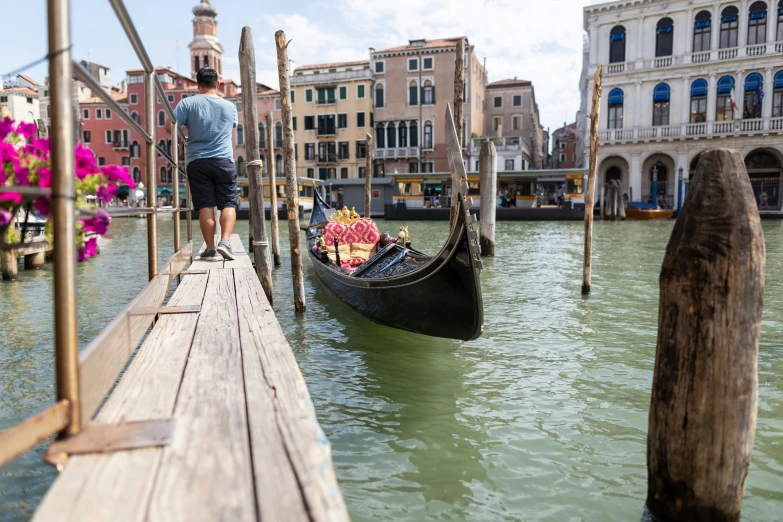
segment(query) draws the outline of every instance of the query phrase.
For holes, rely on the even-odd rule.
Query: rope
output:
[[[255,241],[255,239],[252,243],[253,246],[268,246],[270,242],[266,241]]]
[[[55,51],[39,59],[25,65],[11,72],[0,75],[0,76],[5,77],[7,76],[10,77],[23,72],[44,62],[63,53],[68,52],[72,49],[72,45],[69,45],[68,47]]]
[[[246,163],[246,166],[259,166],[259,167],[263,166],[263,160],[259,160],[261,159],[257,160],[254,160]]]

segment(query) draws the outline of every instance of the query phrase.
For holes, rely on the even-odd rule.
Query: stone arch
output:
[[[783,154],[778,149],[770,147],[760,147],[752,150],[744,157],[745,163],[757,203],[761,211],[770,210],[780,210],[783,206],[783,197],[781,193],[783,177]]]
[[[662,208],[674,208],[676,195],[677,183],[677,166],[675,161],[669,154],[657,152],[649,155],[645,158],[642,164],[641,187],[642,194],[641,200],[645,202],[655,202],[652,196],[653,176],[653,171],[657,172],[657,182],[658,202]]]

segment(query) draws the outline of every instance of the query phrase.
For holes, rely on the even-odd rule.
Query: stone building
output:
[[[700,153],[716,147],[730,147],[743,153],[762,213],[780,211],[783,161],[783,1],[636,0],[611,2],[584,7],[584,27],[588,34],[587,54],[581,87],[583,93],[581,115],[588,115],[593,86],[593,74],[599,65],[605,66],[599,128],[598,182],[619,179],[627,195],[635,200],[650,201],[657,199],[662,205],[676,207],[680,192],[679,176],[687,179],[693,173]],[[659,193],[653,197],[651,187],[655,176]]]
[[[576,122],[570,124],[566,124],[553,132],[552,167],[556,169],[573,169],[581,166],[582,159],[577,156],[577,147],[579,140]]]
[[[283,137],[282,116],[279,91],[263,84],[258,83],[256,87],[256,97],[258,120],[259,146],[260,159],[264,162],[264,175],[268,174],[269,170],[268,153],[268,132],[266,124],[266,115],[272,111],[274,150],[274,158],[270,158],[275,162],[276,176],[280,177],[284,176],[283,144]],[[247,157],[246,139],[247,135],[241,96],[228,99],[236,104],[238,115],[238,125],[234,132],[234,147],[235,163],[239,177],[247,177],[246,169]]]
[[[19,75],[15,78],[4,82],[0,91],[0,119],[9,117],[18,122],[26,122],[39,124],[40,118],[40,111],[38,90],[39,84],[25,75]]]
[[[217,24],[216,17],[218,13],[208,0],[201,0],[201,2],[193,8],[193,39],[188,45],[191,55],[191,75],[194,80],[197,71],[203,67],[210,67],[216,70],[220,78],[222,78],[222,60],[223,48],[217,36]]]

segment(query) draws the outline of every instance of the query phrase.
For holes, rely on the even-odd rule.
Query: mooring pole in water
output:
[[[373,162],[372,158],[373,152],[373,138],[370,133],[366,133],[366,144],[365,151],[366,155],[365,160],[365,184],[364,207],[364,217],[371,218],[371,199],[373,173],[372,168]]]
[[[242,85],[247,86],[242,92],[242,100],[244,116],[247,160],[247,172],[249,184],[249,195],[251,223],[253,240],[251,245],[256,265],[256,274],[260,281],[270,305],[273,304],[273,287],[271,275],[271,265],[269,253],[269,246],[266,234],[262,176],[262,165],[260,161],[258,115],[256,92],[256,64],[252,32],[248,25],[242,28],[239,52],[239,60]]]
[[[483,196],[480,200],[480,221],[479,225],[481,256],[494,256],[495,238],[496,206],[497,207],[495,195],[497,190],[497,157],[496,148],[493,142],[488,139],[482,143],[479,158],[479,166],[480,192]]]
[[[758,210],[743,158],[739,152],[727,149],[717,149],[702,153],[693,182],[692,194],[678,216],[667,247],[660,276],[659,324],[649,421],[647,461],[649,482],[646,506],[657,521],[692,520],[739,521],[745,480],[749,467],[755,434],[758,400],[757,360],[765,274],[765,246]]]
[[[593,89],[590,130],[590,144],[589,167],[587,185],[587,190],[585,198],[585,234],[584,249],[582,295],[589,294],[591,285],[592,249],[592,241],[594,214],[594,196],[596,180],[597,166],[598,132],[598,123],[600,108],[600,102],[602,86],[602,75],[603,67],[601,64],[595,73]]]
[[[299,217],[298,213],[299,207],[298,187],[294,151],[294,139],[290,98],[289,63],[287,49],[288,42],[284,31],[280,30],[275,33],[280,91],[284,133],[284,159],[286,178],[286,189],[288,222],[295,309],[304,312],[306,308],[302,260],[300,245]]]
[[[271,229],[273,258],[274,266],[281,266],[281,261],[279,239],[278,210],[277,205],[276,165],[274,153],[274,132],[272,111],[266,113],[267,151],[267,172],[269,181],[270,195],[270,211]]]
[[[622,191],[622,185],[620,181],[617,181],[617,192],[618,212],[618,216],[621,220],[625,220],[626,218],[624,202]]]
[[[606,183],[601,183],[600,210],[600,216],[603,220],[606,216]]]
[[[465,38],[459,38],[456,43],[455,58],[454,99],[453,108],[454,112],[453,116],[457,139],[460,148],[462,147],[463,135],[464,91],[465,92],[464,68],[465,54]],[[453,196],[451,202],[449,230],[453,230],[459,216],[457,191],[457,187],[452,187]],[[423,103],[422,99],[419,103]]]

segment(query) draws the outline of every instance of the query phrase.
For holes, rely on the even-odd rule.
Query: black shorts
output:
[[[225,208],[238,208],[237,175],[234,163],[230,160],[220,159],[203,158],[194,160],[187,165],[187,173],[194,210],[216,207],[221,210]]]

